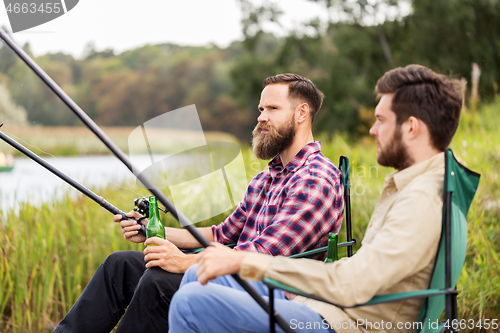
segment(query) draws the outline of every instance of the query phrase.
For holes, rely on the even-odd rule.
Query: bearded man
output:
[[[261,172],[250,182],[243,199],[232,214],[219,225],[198,229],[209,241],[227,245],[236,243],[235,250],[286,256],[325,246],[329,232],[339,233],[343,216],[343,191],[339,170],[321,152],[321,144],[314,141],[311,128],[314,118],[321,106],[323,95],[309,79],[295,74],[281,74],[265,79],[260,101],[258,123],[253,132],[253,150],[259,159],[271,159],[268,169]],[[56,328],[55,332],[110,332],[124,315],[115,332],[167,332],[170,300],[179,287],[183,275],[189,267],[196,263],[197,254],[184,254],[178,248],[191,249],[202,246],[185,229],[166,228],[165,240],[155,237],[146,240],[138,231],[141,227],[133,220],[122,221],[119,214],[112,219],[119,222],[125,239],[137,243],[145,241],[145,245],[155,244],[142,251],[121,251],[113,253],[105,259],[71,310]],[[265,287],[256,283],[254,287],[263,294],[267,292]],[[139,213],[131,212],[127,216],[139,218]]]

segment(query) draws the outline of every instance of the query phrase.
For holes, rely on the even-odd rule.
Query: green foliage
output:
[[[378,78],[391,68],[412,63],[420,63],[442,73],[465,78],[470,82],[471,63],[476,61],[483,70],[478,92],[484,100],[490,101],[498,89],[500,74],[500,30],[492,28],[500,18],[500,1],[444,1],[422,0],[407,1],[383,0],[367,1],[331,0],[310,0],[320,3],[338,17],[337,21],[331,21],[325,30],[319,29],[317,21],[307,22],[281,39],[275,38],[274,49],[264,54],[250,52],[236,62],[234,70],[235,95],[242,105],[255,105],[263,78],[282,72],[295,72],[312,79],[325,94],[324,106],[318,114],[315,129],[322,132],[346,131],[352,136],[364,135],[371,120],[366,117],[366,111],[375,107],[373,90]],[[412,13],[404,17],[402,8],[405,3],[412,7]],[[254,48],[263,42],[264,32],[249,37],[255,39],[259,37]],[[306,28],[314,28],[315,34],[303,34]]]
[[[468,167],[482,175],[479,187],[468,216],[468,248],[465,266],[459,279],[458,286],[460,291],[458,305],[462,318],[486,319],[497,318],[500,311],[500,263],[499,259],[500,249],[500,227],[498,223],[500,216],[500,151],[499,153],[500,139],[497,134],[500,129],[500,99],[497,95],[494,104],[483,105],[476,113],[466,112],[462,115],[460,126],[451,146],[459,157],[463,159]],[[477,330],[468,330],[473,333]]]
[[[315,122],[315,130],[325,133],[346,132],[352,137],[363,135],[371,121],[365,114],[376,105],[373,90],[377,80],[389,69],[411,63],[421,63],[439,72],[465,78],[470,82],[471,62],[478,63],[482,70],[479,91],[482,100],[490,101],[497,91],[500,80],[500,30],[495,28],[500,18],[500,0],[385,0],[363,1],[337,0],[311,0],[330,12],[331,21],[322,23],[318,18],[298,25],[284,37],[277,38],[264,30],[270,24],[279,25],[283,14],[276,2],[266,2],[259,7],[247,0],[238,0],[243,13],[242,22],[243,41],[234,43],[223,49],[216,47],[190,47],[171,44],[147,45],[117,55],[112,50],[96,51],[91,42],[88,46],[85,58],[80,60],[60,53],[37,57],[37,61],[54,79],[99,125],[114,126],[135,126],[160,114],[191,104],[196,104],[204,129],[208,131],[223,131],[231,133],[242,140],[248,140],[258,115],[257,108],[263,81],[266,77],[285,72],[294,72],[311,78],[325,94],[325,103]],[[45,125],[75,125],[78,121],[57,98],[7,48],[0,49],[0,74],[7,78],[6,84],[15,103],[26,109],[30,123]]]
[[[437,1],[427,0],[414,0],[413,5],[413,14],[406,19],[408,33],[402,48],[405,52],[401,59],[407,62],[420,62],[444,73],[465,76],[470,82],[471,63],[475,62],[483,69],[480,88],[480,94],[489,97],[493,96],[494,92],[493,83],[500,83],[500,29],[492,29],[500,17],[500,1],[496,0]]]
[[[5,332],[47,332],[52,322],[70,309],[99,264],[111,251],[119,249],[140,249],[140,246],[124,241],[119,231],[111,220],[111,215],[89,200],[82,198],[74,200],[67,198],[52,205],[43,204],[39,209],[27,204],[22,206],[18,216],[10,213],[7,220],[0,222],[1,254],[0,267],[0,331]],[[102,194],[113,197],[117,202],[129,200],[124,194],[116,190],[108,190]]]
[[[25,110],[21,107],[15,104],[10,95],[9,90],[5,86],[2,81],[0,76],[0,118],[3,122],[8,120],[10,124],[17,125],[26,125],[27,119],[27,114]]]

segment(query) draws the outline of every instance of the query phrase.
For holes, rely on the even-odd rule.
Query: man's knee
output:
[[[193,285],[199,285],[199,283],[188,283],[182,286],[175,294],[172,299],[171,304],[169,311],[169,325],[170,331],[177,332],[181,332],[184,327],[191,324],[191,322],[195,316],[196,310],[193,309],[192,304],[196,304],[195,298],[199,296],[200,292],[194,291],[190,288],[195,286]],[[193,301],[195,303],[189,303]]]
[[[144,254],[139,251],[116,251],[107,256],[105,260],[101,264],[105,269],[108,274],[122,276],[131,274],[131,269],[138,272],[145,270]]]
[[[188,268],[188,269],[185,273],[183,278],[182,280],[182,284],[180,285],[183,285],[187,283],[197,281],[197,268],[198,264],[195,264]]]
[[[150,294],[157,295],[171,299],[173,295],[179,288],[180,283],[182,278],[182,274],[171,273],[164,270],[158,267],[153,267],[146,270],[142,276],[137,287],[136,293],[145,293]]]
[[[174,296],[172,300],[171,306],[172,310],[179,314],[188,315],[191,313],[197,312],[192,308],[192,305],[200,304],[202,299],[207,297],[207,291],[209,287],[203,286],[197,282],[190,282],[192,283],[187,283],[180,288]]]

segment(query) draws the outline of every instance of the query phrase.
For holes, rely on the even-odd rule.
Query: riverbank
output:
[[[83,126],[67,127],[21,126],[13,126],[3,125],[2,131],[38,155],[71,156],[96,155],[109,155],[110,151],[90,130]],[[171,130],[167,133],[157,130],[153,131],[153,135],[149,140],[156,143],[156,149],[167,150],[172,139],[189,141],[193,138],[193,134],[185,131]],[[102,129],[120,149],[127,153],[129,144],[128,139],[135,127],[102,127]],[[214,141],[237,142],[236,138],[229,134],[221,132],[203,132],[207,141]],[[7,153],[11,153],[18,157],[23,155],[4,142],[0,140],[0,151]]]
[[[73,199],[77,191],[72,189],[68,184],[30,159],[26,158],[17,158],[15,167],[10,173],[0,173],[0,207],[4,220],[6,220],[6,213],[12,209],[16,215],[23,203],[28,203],[38,208],[43,203],[51,203],[62,198],[69,193]],[[59,157],[44,156],[44,160],[63,173],[87,188],[92,188],[100,191],[111,183],[120,184],[136,180],[135,178],[123,164],[113,156],[93,156]],[[142,159],[147,161],[150,156],[146,156]],[[148,192],[143,189],[141,193]],[[131,191],[129,195],[135,195]]]

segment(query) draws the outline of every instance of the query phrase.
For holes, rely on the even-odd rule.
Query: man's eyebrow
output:
[[[266,108],[278,108],[278,105],[271,104],[261,105],[259,103],[258,109],[259,107],[259,110]]]

